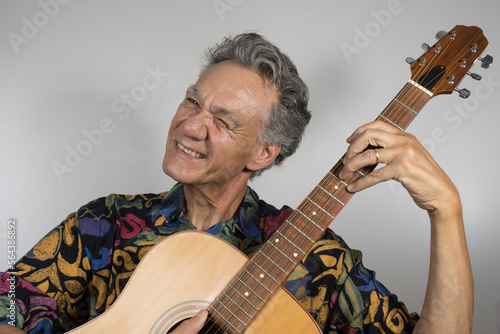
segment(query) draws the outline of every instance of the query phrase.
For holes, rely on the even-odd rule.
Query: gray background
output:
[[[18,258],[68,214],[94,198],[113,193],[133,194],[168,190],[174,183],[162,173],[161,164],[169,122],[188,85],[196,81],[201,55],[206,46],[218,41],[225,35],[253,30],[266,36],[285,50],[295,61],[311,92],[310,106],[314,114],[301,148],[283,167],[269,171],[251,184],[265,200],[279,207],[284,204],[296,206],[346,150],[345,140],[356,127],[375,118],[411,76],[404,59],[408,56],[419,57],[422,43],[434,44],[435,33],[459,25],[476,25],[482,28],[490,43],[486,53],[499,56],[499,6],[497,1],[442,1],[418,0],[337,1],[255,0],[143,1],[9,0],[0,2],[0,153],[0,268],[5,269],[7,261],[7,222],[15,217]],[[417,136],[454,181],[462,195],[467,236],[475,278],[475,333],[500,333],[499,242],[498,139],[500,74],[496,65],[486,71],[476,64],[473,69],[483,75],[483,81],[477,82],[468,77],[458,86],[469,88],[472,98],[461,100],[456,93],[433,98],[408,130]],[[388,182],[357,194],[331,227],[353,247],[363,250],[365,265],[377,271],[377,278],[403,300],[411,311],[419,311],[424,297],[429,255],[429,226],[426,213],[417,208],[399,184]],[[154,81],[147,75],[156,70],[165,73]],[[341,49],[347,45],[358,49],[348,56]],[[73,150],[83,152],[79,159],[67,155]],[[56,173],[53,165],[67,168]],[[94,134],[93,143],[85,135]],[[360,31],[368,37],[360,40]]]

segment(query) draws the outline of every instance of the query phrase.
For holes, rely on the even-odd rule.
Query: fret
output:
[[[301,211],[298,208],[294,211],[297,211],[299,213],[315,226],[323,232],[324,232],[324,229],[318,225],[311,219]],[[315,214],[314,212],[313,214]]]
[[[279,285],[282,283],[278,281],[274,278],[274,277],[261,267],[257,262],[253,261],[253,259],[250,259],[250,262],[260,269],[263,272],[276,283]]]
[[[305,253],[302,249],[289,239],[283,234],[279,231],[281,230],[278,230],[274,233],[279,235],[283,238],[289,243],[297,250],[303,254],[305,254]],[[276,243],[277,242],[276,240],[278,239],[275,239]]]
[[[342,180],[339,178],[334,174],[331,171],[327,173],[334,177],[337,181],[341,183],[347,188],[348,186],[348,184],[347,184]]]
[[[287,224],[292,227],[304,236],[311,242],[314,243],[314,240],[313,240],[301,230],[293,224],[289,224],[291,223]]]
[[[402,131],[404,131],[404,129],[403,129],[395,123],[390,120],[382,115],[379,115],[379,117],[384,119],[387,122],[393,125]]]
[[[252,278],[260,285],[271,294],[273,294],[272,291],[267,288],[268,287],[264,285],[261,280],[258,279],[251,273],[245,268],[243,268],[244,273],[245,272]]]
[[[226,293],[223,291],[222,290],[222,295],[228,299],[239,309],[251,320],[253,320],[252,316],[245,311],[244,308],[243,308]],[[222,304],[218,298],[215,298],[219,303],[219,304],[223,305]],[[244,299],[246,300],[245,297]],[[224,307],[226,308],[225,305]]]
[[[363,177],[367,176],[365,174],[360,171],[362,170],[357,170],[355,171]]]
[[[316,203],[308,197],[306,197],[306,199],[313,203],[316,207],[329,216],[332,220],[336,218],[329,213],[329,212],[324,209],[323,208],[323,207]]]
[[[242,284],[251,292],[253,293],[253,295],[257,296],[261,301],[265,303],[265,300],[250,287],[242,280],[237,276],[235,278]]]
[[[240,293],[237,288],[235,288],[232,284],[228,284],[228,287],[238,294],[241,298],[245,301],[253,308],[257,311],[260,311],[248,298]],[[223,289],[222,293],[224,293],[225,294]]]
[[[282,267],[277,264],[269,257],[263,252],[260,254],[262,255],[270,262],[279,269],[286,274],[288,274]]]
[[[405,104],[400,101],[396,99],[393,100],[400,104],[404,107],[412,112],[413,112],[416,116],[418,113],[409,107],[405,105]]]
[[[233,328],[236,332],[240,333],[240,331],[229,321],[216,309],[213,307],[211,307],[212,312],[214,312],[216,313],[218,317],[222,318],[224,320],[225,324],[227,324]]]
[[[326,193],[327,194],[334,199],[343,206],[345,206],[345,204],[343,203],[329,192],[325,189],[319,185],[315,186],[320,189]],[[361,172],[358,171],[360,174],[364,176]]]
[[[217,298],[215,298],[215,302],[216,301],[232,316],[239,322],[244,326],[246,327],[248,325],[237,316]]]
[[[289,257],[278,248],[274,243],[270,243],[271,246],[275,249],[283,256],[287,259],[294,264],[296,264],[296,261],[295,261]]]

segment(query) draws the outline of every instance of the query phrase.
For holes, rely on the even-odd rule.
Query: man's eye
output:
[[[221,118],[217,118],[215,119],[217,123],[217,124],[225,128],[229,128],[229,125]]]
[[[197,101],[191,98],[187,97],[187,100],[192,103],[196,105],[199,105]]]

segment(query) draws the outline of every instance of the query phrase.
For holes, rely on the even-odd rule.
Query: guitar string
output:
[[[241,309],[245,313],[247,313],[247,316],[251,321],[252,319],[245,310],[236,303],[235,304],[233,299],[241,299],[242,301],[247,303],[258,311],[261,310],[253,304],[251,300],[252,296],[250,293],[246,298],[238,291],[243,285],[245,290],[250,291],[254,295],[262,299],[261,294],[258,293],[255,288],[252,288],[251,285],[256,284],[254,285],[263,284],[263,283],[257,279],[247,271],[247,272],[242,275],[237,275],[241,277],[230,287],[229,292],[224,295],[217,298],[214,302],[214,304],[221,304],[224,308],[224,299],[229,299],[236,307]],[[242,325],[245,325],[234,313],[229,310],[227,310],[231,317],[237,318]],[[256,283],[250,283],[244,278],[246,277],[251,279],[249,280]],[[234,298],[235,294],[241,298]],[[244,284],[245,280],[248,284]],[[273,275],[268,275],[271,277]]]
[[[459,32],[455,38],[455,39],[450,38],[447,44],[446,44],[445,48],[452,45],[452,43],[465,45],[465,42],[462,41],[462,39],[466,39],[465,40],[469,39],[465,33],[465,31],[463,34]],[[464,49],[462,54],[459,55],[449,63],[454,64],[455,68],[460,63],[461,59],[468,59],[465,57],[467,53],[471,52],[471,47]],[[433,62],[439,60],[435,58],[439,58],[444,55],[445,52],[440,51],[442,52],[438,52],[439,56],[437,57],[433,57]],[[443,72],[439,74],[444,74],[448,68],[444,68]],[[476,51],[478,55],[479,57],[479,50]],[[480,41],[477,42],[478,46]],[[472,45],[474,45],[473,42]]]
[[[435,63],[437,63],[446,52],[445,52],[455,40],[448,38],[448,40],[442,38],[434,48],[435,54],[431,58],[427,67],[423,66],[416,71],[415,76],[424,81],[427,79],[431,71],[427,71],[426,73],[421,73],[428,68],[432,69]],[[401,124],[401,123],[405,124],[401,127],[404,129],[411,123],[418,113],[414,113],[414,110],[407,106],[413,104],[416,98],[417,98],[421,95],[418,90],[410,89],[410,95],[404,94],[403,93],[403,97],[407,97],[405,101],[401,101],[404,107],[407,107],[413,114],[401,112],[395,119],[395,123]],[[403,118],[407,115],[410,115],[410,120],[406,122]],[[436,50],[438,44],[441,45],[441,49],[438,53]],[[445,42],[444,45],[439,42]],[[450,36],[449,32],[446,36]],[[398,101],[402,98],[398,97]],[[415,99],[415,95],[417,95]]]
[[[382,121],[389,117],[389,121],[394,123],[397,125],[401,124],[399,127],[404,130],[411,123],[418,113],[414,113],[414,110],[407,106],[413,104],[420,94],[419,94],[418,90],[410,89],[410,95],[407,94],[408,89],[406,87],[409,85],[407,85],[389,105],[379,116],[377,119],[383,118]],[[427,67],[425,66],[420,67],[415,73],[415,77],[418,77],[424,81],[430,75],[430,71],[424,73],[420,73],[429,68],[433,68],[433,64],[439,61],[444,52],[454,40],[450,38],[445,44],[443,49],[443,44],[439,43],[442,49],[434,55],[431,58]],[[406,113],[393,106],[397,101],[402,103],[401,107],[406,108],[413,113]],[[410,120],[406,122],[404,116],[410,115]],[[394,110],[396,115],[395,117],[391,115]],[[401,97],[405,97],[407,100],[402,101]],[[385,113],[389,108],[389,113],[385,115]],[[442,43],[443,39],[440,40]],[[413,95],[417,95],[416,97]]]
[[[238,287],[239,289],[242,285],[242,282],[237,281],[237,282],[234,284],[238,286],[231,286],[232,290],[234,290],[242,299],[242,300],[247,302],[251,305],[252,305],[251,301],[247,298],[243,298],[243,296],[238,291]],[[259,297],[260,295],[254,290],[256,289],[252,289],[247,286],[244,288],[250,288],[247,290],[249,290],[255,295]],[[253,277],[253,280],[255,280],[255,284],[256,284],[263,283]],[[217,303],[222,303],[222,300],[220,300],[224,298],[220,298],[215,301]],[[272,277],[273,276],[268,273],[265,273],[270,277]],[[231,299],[230,296],[223,296],[230,299]],[[250,297],[251,299],[251,296],[247,296]],[[255,306],[252,307],[256,308]],[[244,277],[243,280],[244,282]]]
[[[278,254],[282,257],[285,256],[284,262],[285,261],[294,261],[285,255],[286,251],[286,249],[284,253]],[[261,270],[268,276],[275,280],[272,275],[264,270],[263,271],[259,265],[259,270]],[[262,281],[260,281],[253,276],[252,278],[256,285],[257,284],[262,284]],[[273,247],[267,247],[270,248],[272,252],[276,253],[275,249],[277,250],[279,249],[275,247],[271,243],[269,244]],[[275,263],[270,263],[273,265],[279,268],[280,268],[280,265]],[[260,295],[257,292],[252,289],[252,293],[253,293],[258,296]],[[292,243],[289,243],[287,247],[293,246],[292,245]],[[275,282],[277,287],[278,285],[279,287],[279,283]],[[304,252],[298,248],[302,253]],[[238,282],[240,286],[242,284]],[[294,266],[296,265],[294,262]],[[236,291],[237,293],[237,289],[235,289]],[[270,256],[272,256],[271,253]]]
[[[233,311],[230,310],[224,305],[223,300],[228,299],[232,300],[233,299],[223,294],[216,297],[212,304],[214,304],[209,306],[214,312],[209,312],[209,317],[208,315],[207,320],[212,320],[212,325],[209,329],[213,329],[213,326],[217,326],[216,322],[214,319],[213,313],[217,313],[218,317],[223,319],[225,323],[227,323],[236,330],[237,330],[234,324],[230,320],[225,318],[221,313],[223,310],[218,311],[216,308],[217,303],[227,310],[223,313],[228,313],[230,318],[234,318],[238,320],[241,324],[245,326],[245,324],[235,315]],[[236,303],[230,302],[234,305],[241,309],[240,305]],[[241,284],[239,281],[233,283],[234,285]],[[233,288],[230,282],[229,287]],[[228,290],[227,286],[224,290]]]
[[[465,33],[458,33],[455,39],[449,38],[445,44],[441,44],[441,51],[436,52],[436,56],[432,57],[428,67],[430,67],[439,62],[444,56],[448,48],[454,45],[465,45],[467,44],[461,40],[465,39],[469,39],[469,38]],[[467,59],[466,55],[471,52],[471,47],[467,48],[467,47],[463,49],[462,53],[456,56],[450,63],[454,64],[451,68],[452,69],[460,64],[461,59]],[[443,71],[437,74],[443,76],[445,72],[450,69],[450,68],[443,67]],[[423,77],[424,81],[430,74],[429,70]],[[475,51],[479,54],[479,50]],[[480,41],[479,40],[477,44],[478,46]],[[448,33],[447,36],[451,36]],[[422,71],[424,70],[422,67]]]
[[[398,101],[393,100],[385,110],[381,114],[382,116],[386,116],[394,119],[394,123],[404,125],[401,127],[406,128],[411,123],[418,113],[418,111],[416,114],[412,108],[408,107],[408,101],[413,103],[415,99],[418,98],[419,92],[418,88],[414,89],[406,85],[401,92],[397,95]],[[310,209],[313,205],[319,208],[322,207],[313,201],[312,203],[305,204],[303,209]],[[438,60],[444,53],[442,50],[437,57],[432,57],[429,66],[433,63],[437,62]],[[339,181],[335,180],[328,176],[323,182],[326,180],[326,184],[329,185],[333,182],[337,183]],[[334,184],[339,187],[334,191],[334,195],[341,188],[342,184]],[[424,70],[424,66],[416,71],[416,75],[422,75],[418,73]],[[407,123],[404,117],[410,115],[410,119]],[[412,112],[402,112],[401,109],[404,111],[406,108]],[[285,226],[286,230],[290,228],[289,226]],[[425,73],[425,79],[429,73]],[[313,192],[319,192],[316,188]],[[304,215],[307,218],[314,219],[305,215]],[[451,42],[448,42],[446,46],[447,47]],[[403,103],[400,106],[398,102]],[[408,90],[411,93],[408,95]],[[401,97],[405,98],[404,101]],[[457,61],[461,58],[460,56]],[[393,113],[397,116],[392,115]],[[399,99],[403,100],[399,101]]]

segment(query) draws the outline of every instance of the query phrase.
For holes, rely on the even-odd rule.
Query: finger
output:
[[[350,183],[347,188],[348,191],[355,193],[373,186],[379,183],[387,181],[392,179],[392,175],[390,171],[390,166],[386,166],[381,168],[380,168],[373,171],[355,181]]]
[[[397,148],[388,148],[382,149],[378,148],[376,149],[369,149],[355,156],[348,161],[344,163],[344,167],[339,176],[342,180],[346,180],[349,184],[347,190],[351,192],[356,192],[370,187],[378,183],[398,178],[400,173],[398,171],[398,164],[394,165],[393,163],[398,152]],[[361,169],[366,166],[375,165],[377,162],[377,154],[378,156],[378,163],[382,164],[386,164],[386,166],[377,169],[369,173],[355,181],[352,181],[352,177],[356,171]]]
[[[173,334],[197,334],[203,327],[205,323],[208,314],[207,310],[203,309],[202,309],[193,317],[182,322],[172,333]]]
[[[350,143],[357,137],[368,129],[379,130],[387,132],[396,134],[402,132],[401,130],[394,126],[379,120],[376,120],[378,121],[371,122],[359,127],[345,140],[349,143]]]
[[[348,146],[344,159],[349,160],[357,155],[364,154],[371,149],[376,148],[383,148],[392,146],[398,141],[399,135],[394,133],[378,129],[368,128],[351,140],[349,147]],[[371,164],[373,164],[377,161],[374,159]],[[369,152],[368,154],[375,153],[373,152]]]
[[[342,180],[346,180],[351,177],[353,173],[362,168],[367,166],[374,165],[383,161],[382,155],[383,155],[382,149],[368,149],[347,159],[347,157],[344,158],[344,167],[339,174],[339,176]]]

